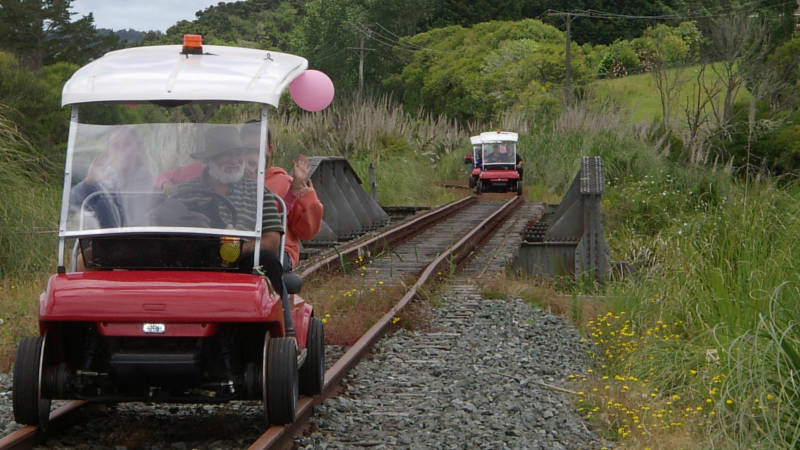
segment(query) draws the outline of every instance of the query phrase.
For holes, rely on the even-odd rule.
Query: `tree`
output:
[[[60,61],[82,64],[111,50],[120,46],[119,38],[115,35],[100,35],[95,28],[92,13],[73,22],[70,17],[74,14],[70,12],[72,0],[0,0],[0,47],[18,55],[24,64],[36,68]]]
[[[699,32],[693,23],[685,22],[676,27],[672,27],[662,24],[646,29],[642,39],[650,51],[647,57],[640,56],[653,78],[657,88],[662,108],[662,121],[667,132],[671,131],[672,103],[680,88],[686,81],[683,76],[686,65],[696,60],[698,54]]]
[[[359,46],[360,36],[357,26],[367,23],[367,12],[362,3],[349,0],[313,0],[305,5],[306,13],[300,30],[301,52],[309,61],[310,66],[324,72],[330,76],[340,92],[358,85],[358,75],[359,55],[351,49]]]
[[[709,19],[714,26],[710,27],[706,36],[708,44],[707,57],[717,63],[710,66],[722,83],[722,101],[712,103],[716,120],[716,125],[720,130],[724,130],[733,118],[734,102],[739,92],[743,88],[748,77],[759,78],[758,72],[769,52],[770,42],[770,36],[768,24],[763,17],[754,17],[743,12]]]
[[[564,83],[565,65],[564,33],[537,20],[528,19],[515,22],[486,22],[467,28],[456,26],[433,29],[402,40],[404,57],[409,61],[400,72],[387,79],[384,84],[400,97],[408,111],[423,109],[431,113],[440,114],[463,121],[475,119],[482,120],[492,119],[513,108],[523,108],[527,110],[552,110],[552,91],[561,87]],[[577,47],[572,62],[575,84],[579,85],[587,80],[589,71],[582,54],[582,49]]]
[[[303,11],[303,0],[248,0],[236,2],[222,2],[195,13],[196,19],[192,21],[184,20],[178,22],[168,29],[166,33],[150,32],[144,35],[140,45],[171,44],[180,44],[184,34],[199,34],[203,36],[203,42],[210,44],[226,44],[244,47],[294,52],[297,48],[295,41],[295,31],[299,26]]]
[[[571,31],[572,39],[580,44],[587,43],[608,45],[620,39],[633,39],[641,35],[645,29],[653,24],[652,20],[644,18],[638,19],[632,17],[660,16],[672,12],[675,7],[682,4],[684,0],[628,0],[621,2],[617,0],[574,0],[568,3],[558,0],[525,0],[523,7],[523,17],[539,17],[549,9],[565,11],[577,11],[592,10],[627,16],[627,18],[607,18],[573,17],[571,25]],[[565,29],[565,22],[562,17],[554,16],[545,16],[542,20],[561,29]]]

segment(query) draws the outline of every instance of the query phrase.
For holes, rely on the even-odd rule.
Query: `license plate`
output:
[[[161,323],[144,323],[142,327],[143,333],[150,334],[161,334],[165,333],[166,329],[165,324]]]

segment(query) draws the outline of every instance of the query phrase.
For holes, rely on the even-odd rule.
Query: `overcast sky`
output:
[[[142,31],[158,30],[162,32],[180,20],[195,20],[195,12],[217,4],[221,0],[73,0],[71,11],[78,14],[72,16],[72,20],[76,20],[83,16],[93,13],[95,27],[117,30],[130,28]]]

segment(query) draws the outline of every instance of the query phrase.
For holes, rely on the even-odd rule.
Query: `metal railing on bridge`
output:
[[[388,224],[389,216],[381,207],[363,188],[361,181],[345,157],[309,157],[310,177],[320,200],[324,207],[321,229],[317,236],[310,241],[304,241],[303,246],[332,246],[340,241],[350,239]]]
[[[547,211],[539,221],[530,225],[527,229],[518,255],[511,267],[516,271],[533,275],[574,276],[576,280],[592,280],[604,284],[608,271],[608,249],[604,239],[603,216],[601,204],[605,183],[602,157],[582,157],[581,168],[557,208]]]

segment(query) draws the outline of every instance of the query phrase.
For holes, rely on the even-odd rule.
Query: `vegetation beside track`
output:
[[[608,185],[604,201],[606,232],[612,259],[631,262],[638,276],[611,283],[601,292],[587,286],[573,292],[602,295],[589,312],[560,295],[550,296],[537,289],[506,294],[535,298],[568,314],[599,346],[597,369],[588,374],[575,374],[576,405],[623,444],[642,448],[655,438],[667,446],[717,445],[721,446],[758,445],[786,446],[799,437],[793,431],[800,420],[793,405],[800,359],[800,343],[797,337],[798,312],[791,306],[798,293],[798,252],[795,236],[799,233],[797,187],[766,178],[739,180],[720,169],[688,168],[661,157],[653,144],[626,130],[623,113],[593,112],[589,107],[563,113],[560,119],[524,133],[520,144],[526,168],[526,190],[529,199],[556,202],[575,174],[580,155],[603,155]],[[11,183],[3,186],[2,223],[4,230],[39,227],[52,233],[3,233],[2,339],[3,365],[7,368],[18,337],[35,333],[35,301],[54,265],[59,188],[37,178],[38,168],[6,151],[2,167]],[[408,148],[389,150],[379,146],[391,142],[384,137],[367,143],[354,144],[346,155],[361,176],[376,152],[392,151],[401,168],[384,179],[378,164],[378,190],[382,203],[438,204],[453,195],[420,181],[420,172],[442,181],[467,175],[462,159],[468,145],[442,146],[439,153],[420,154]],[[342,286],[328,307],[323,299],[309,298],[327,317],[329,334],[346,341],[354,303],[375,301],[369,286]],[[24,145],[10,128],[0,136],[11,147]],[[276,130],[279,148],[291,148],[291,141],[281,139],[282,129]],[[314,135],[300,130],[295,135],[311,141]],[[467,130],[451,129],[466,142]],[[711,440],[700,440],[707,432]]]
[[[795,183],[764,177],[737,178],[722,169],[687,167],[658,156],[655,147],[620,126],[616,132],[593,127],[592,113],[581,123],[559,129],[541,129],[520,146],[552,140],[553,144],[538,147],[545,172],[540,174],[537,164],[526,164],[531,183],[540,175],[549,189],[564,189],[564,182],[554,182],[575,173],[578,156],[600,154],[606,159],[605,230],[612,258],[633,264],[637,274],[599,289],[595,286],[572,287],[565,293],[597,295],[596,314],[575,314],[584,308],[565,307],[564,296],[513,292],[514,283],[502,281],[488,291],[499,289],[549,306],[576,321],[598,348],[596,369],[586,374],[575,374],[576,407],[624,446],[674,448],[714,446],[725,447],[792,447],[800,440],[800,414],[795,407],[800,361],[800,340],[797,329],[800,319],[796,304],[800,288],[800,250],[795,236],[800,232],[798,189]]]
[[[632,263],[637,275],[599,287],[522,280],[485,287],[492,296],[513,295],[531,299],[571,318],[598,344],[597,367],[587,374],[574,374],[576,406],[624,447],[797,447],[800,442],[800,411],[796,407],[800,379],[800,340],[798,331],[798,186],[787,178],[800,167],[797,52],[800,38],[788,39],[794,24],[786,1],[755,13],[753,2],[717,4],[706,17],[695,15],[702,36],[691,33],[678,41],[674,32],[654,26],[640,40],[619,32],[620,22],[576,22],[575,36],[600,25],[609,46],[588,44],[573,48],[575,93],[605,104],[561,109],[564,34],[548,25],[499,21],[486,7],[477,16],[392,26],[409,18],[378,2],[375,10],[350,2],[347,16],[423,33],[372,53],[365,85],[377,90],[391,80],[396,92],[431,103],[429,113],[411,113],[387,97],[348,99],[338,94],[334,107],[321,113],[281,115],[273,124],[279,164],[285,167],[296,154],[345,156],[367,184],[369,163],[375,163],[380,203],[387,205],[437,205],[455,196],[433,181],[466,180],[467,168],[462,162],[470,133],[498,128],[520,132],[527,199],[557,203],[577,170],[580,156],[603,156],[608,184],[604,201],[606,232],[612,259]],[[49,46],[55,53],[77,58],[67,62],[43,53],[47,38],[16,43],[21,57],[2,52],[0,99],[14,108],[0,107],[0,369],[8,368],[19,336],[36,334],[36,301],[54,267],[61,179],[59,155],[66,139],[67,109],[59,109],[58,95],[65,79],[90,56]],[[340,23],[342,8],[325,8],[316,0],[302,26],[287,26],[301,33],[253,33],[230,25],[279,16],[291,25],[302,22],[294,8],[252,13],[259,8],[252,1],[211,7],[194,22],[182,22],[164,36],[149,36],[175,44],[182,32],[201,30],[213,40],[285,47],[296,41],[311,52],[306,56],[335,79],[338,93],[354,91],[358,55],[338,51],[355,43],[363,30]],[[693,111],[703,113],[714,103],[716,117],[696,115],[697,136],[686,136],[684,107],[697,65],[713,62],[731,70],[723,93],[695,99],[709,102]],[[361,302],[380,302],[368,287],[338,286],[333,303],[318,302],[331,334],[345,341]],[[657,72],[597,81],[600,71],[607,76],[660,67],[667,78],[682,66],[690,81],[676,88],[671,116],[655,127],[646,122],[664,114],[653,85]],[[91,38],[94,31],[61,26],[55,34],[41,28],[39,36]],[[458,124],[437,113],[452,110],[478,122]],[[550,38],[534,40],[517,29],[539,29]],[[785,176],[779,179],[757,174],[758,165]],[[423,46],[438,53],[409,52],[409,44]],[[52,18],[19,23],[60,24]],[[719,73],[704,80],[711,92]],[[434,28],[453,23],[468,23],[465,27]],[[86,46],[99,54],[108,45]],[[354,288],[366,295],[344,296]],[[22,64],[38,54],[38,62]]]

